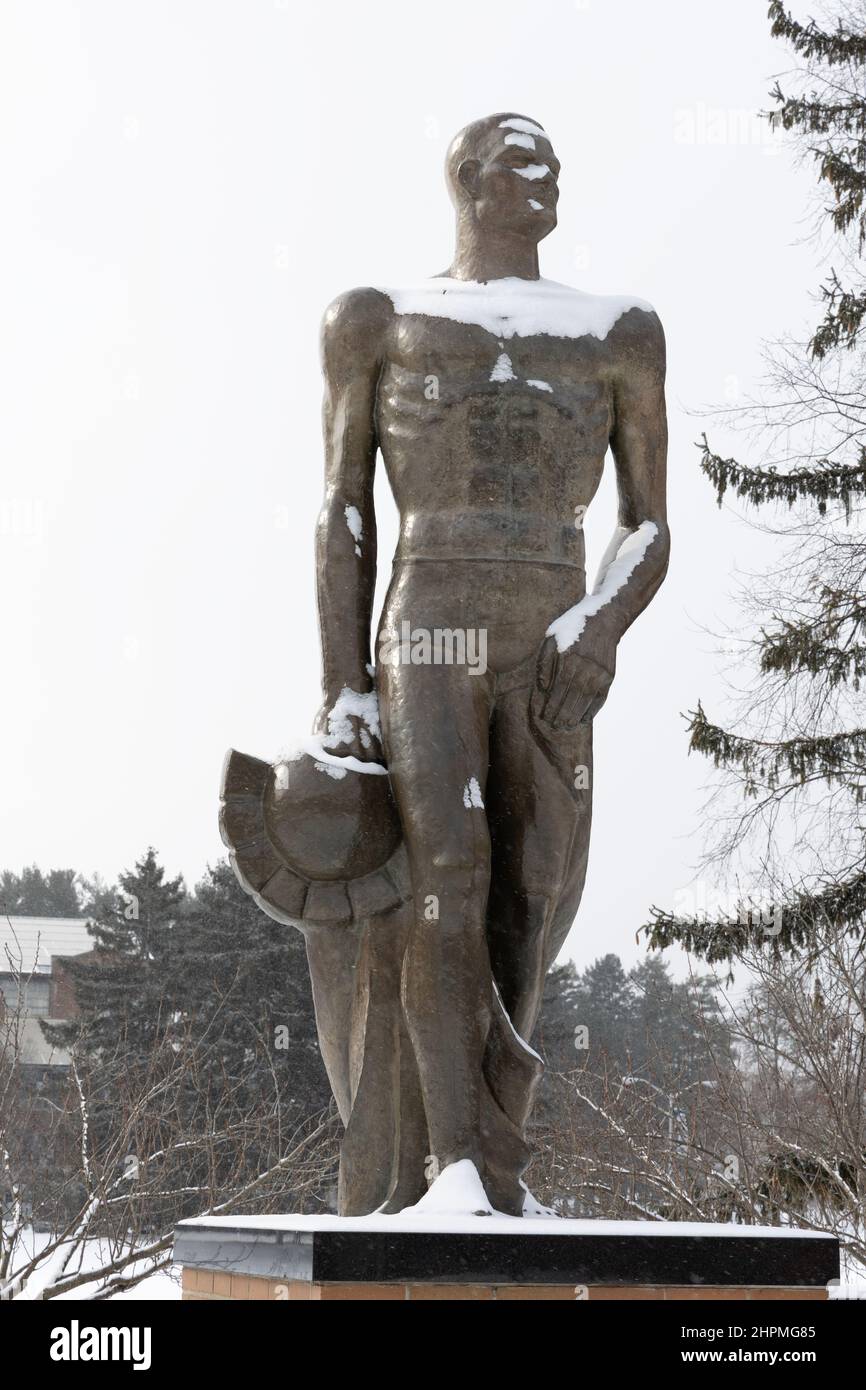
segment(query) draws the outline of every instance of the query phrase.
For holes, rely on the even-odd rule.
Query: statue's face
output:
[[[515,118],[514,125],[506,122],[490,131],[477,159],[466,161],[460,172],[461,183],[473,199],[478,221],[493,230],[499,229],[532,236],[538,242],[553,230],[557,223],[558,179],[560,166],[548,137],[530,122]]]

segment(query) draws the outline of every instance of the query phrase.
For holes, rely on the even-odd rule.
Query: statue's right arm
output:
[[[390,299],[375,289],[355,289],[340,296],[328,307],[322,324],[321,345],[324,385],[323,422],[325,465],[325,495],[317,526],[316,545],[318,607],[322,658],[323,706],[316,724],[320,731],[327,732],[327,715],[345,688],[363,695],[373,690],[370,645],[372,612],[376,574],[376,532],[373,497],[373,485],[377,442],[375,420],[376,396],[392,309]],[[369,759],[380,755],[356,736],[353,746],[334,750]]]

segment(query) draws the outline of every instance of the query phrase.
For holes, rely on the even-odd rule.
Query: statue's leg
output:
[[[504,1004],[519,1034],[529,1041],[538,1018],[546,973],[561,948],[576,915],[585,880],[591,821],[592,725],[549,735],[536,727],[529,710],[529,690],[514,690],[497,700],[492,724],[487,799],[492,845],[492,879],[487,928],[492,967]]]
[[[350,1111],[341,1150],[338,1211],[345,1216],[361,1215],[377,1210],[395,1212],[416,1202],[425,1193],[424,1161],[429,1149],[426,1123],[413,1051],[406,1029],[400,998],[401,968],[411,911],[408,904],[364,924],[355,967],[354,995],[346,1022],[349,1083],[351,1090]]]
[[[490,1018],[491,977],[485,930],[485,918],[490,872],[490,841],[482,796],[486,784],[492,676],[471,674],[467,666],[403,665],[381,666],[377,672],[386,757],[407,844],[412,878],[414,914],[403,965],[402,997],[420,1076],[432,1152],[441,1167],[467,1157],[481,1169],[480,1116],[483,1058]]]

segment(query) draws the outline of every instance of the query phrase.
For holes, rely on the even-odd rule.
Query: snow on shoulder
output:
[[[444,318],[461,323],[479,325],[499,339],[543,335],[575,339],[590,335],[603,341],[621,316],[632,308],[653,312],[648,301],[632,296],[602,296],[585,293],[569,286],[545,279],[529,280],[517,277],[506,277],[485,282],[465,281],[444,277],[433,277],[410,287],[389,289],[382,287],[380,292],[389,297],[397,314]]]

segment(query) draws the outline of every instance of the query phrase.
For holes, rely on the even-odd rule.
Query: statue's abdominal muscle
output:
[[[582,517],[599,484],[612,421],[611,387],[601,357],[603,345],[594,339],[568,340],[546,336],[497,340],[480,328],[437,320],[401,320],[379,383],[376,426],[382,455],[401,518],[400,556],[416,558],[459,556],[462,538],[471,534],[473,554],[583,565]]]

